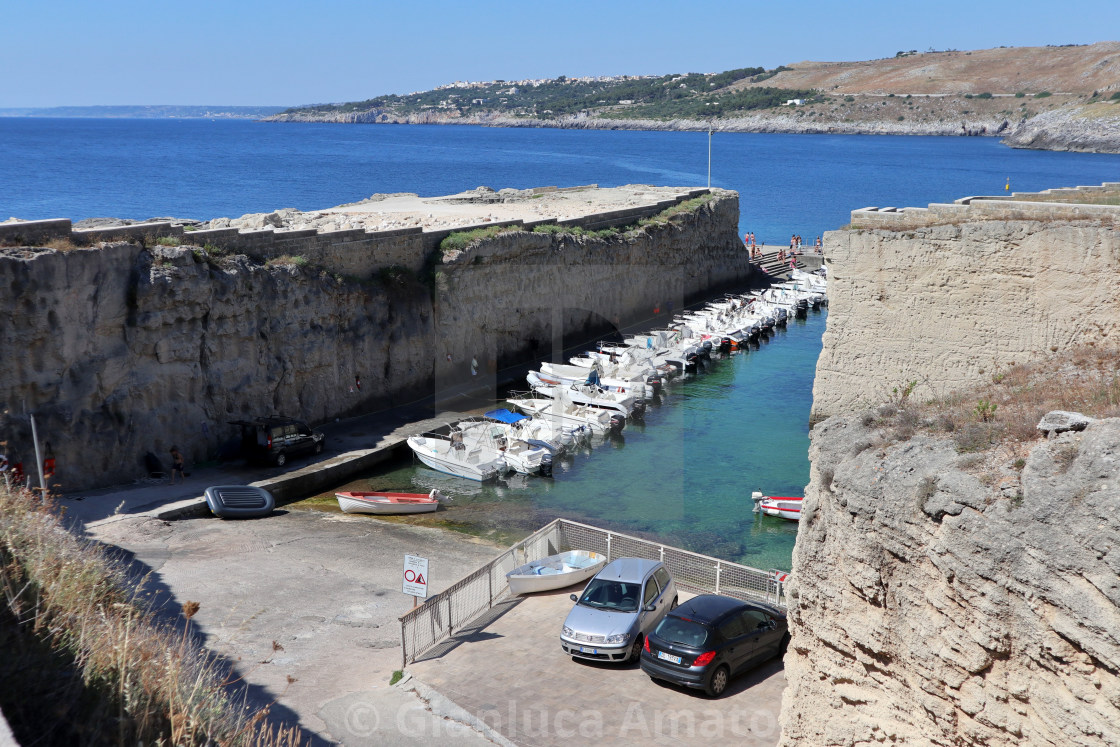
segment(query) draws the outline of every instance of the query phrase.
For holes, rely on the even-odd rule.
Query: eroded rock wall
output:
[[[280,412],[316,422],[373,410],[472,383],[470,360],[478,360],[480,376],[493,375],[495,367],[541,355],[557,338],[649,316],[655,307],[747,278],[751,266],[737,238],[738,197],[723,191],[698,209],[610,240],[518,232],[477,244],[436,268],[435,293],[417,277],[350,279],[314,267],[255,261],[243,256],[215,261],[196,249],[120,243],[63,252],[40,249],[0,250],[0,439],[8,442],[3,450],[30,469],[35,462],[27,414],[34,413],[41,438],[50,441],[58,463],[57,483],[72,491],[130,480],[144,475],[143,455],[151,450],[167,464],[167,449],[176,444],[192,463],[207,458],[236,432],[226,421]]]
[[[1120,207],[1012,203],[972,204],[880,214],[853,213],[853,228],[825,234],[830,311],[814,385],[813,421],[877,404],[915,380],[914,398],[948,394],[1012,364],[1079,345],[1120,342]]]
[[[788,683],[781,716],[783,745],[931,744],[936,745],[1120,745],[1120,474],[1120,419],[1095,421],[1084,431],[1037,441],[1022,466],[1021,498],[1005,498],[968,471],[969,455],[959,455],[949,439],[923,435],[900,443],[885,443],[871,418],[834,417],[814,427],[811,450],[812,470],[794,556],[791,613],[792,645],[784,661]]]

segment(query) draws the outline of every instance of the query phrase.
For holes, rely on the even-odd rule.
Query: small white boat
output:
[[[441,495],[437,489],[428,494],[349,491],[337,492],[335,496],[343,513],[356,513],[384,515],[423,513],[435,511],[438,507]]]
[[[506,424],[512,437],[521,439],[532,445],[545,448],[555,455],[567,450],[577,441],[584,439],[590,435],[590,428],[583,426],[555,426],[552,422],[512,412],[504,408],[487,411],[484,415],[489,421]]]
[[[595,552],[576,550],[549,556],[520,566],[507,573],[507,580],[512,594],[523,594],[558,589],[583,582],[595,575],[606,564],[606,556]]]
[[[420,436],[412,436],[407,439],[408,445],[422,462],[433,469],[453,475],[479,481],[495,478],[508,471],[508,466],[499,451],[480,445],[473,445],[468,449],[461,439],[433,434],[425,434]]]
[[[612,414],[607,411],[576,404],[562,399],[536,398],[526,395],[512,395],[506,400],[518,409],[532,416],[549,422],[556,428],[573,428],[586,427],[592,435],[603,435],[608,433],[621,431],[627,419],[620,414]]]
[[[795,497],[765,496],[759,491],[754,491],[751,496],[755,504],[755,511],[767,515],[773,516],[792,521],[799,521],[801,512],[803,497]]]
[[[546,447],[534,445],[521,438],[514,436],[510,425],[480,418],[469,418],[456,422],[450,436],[454,439],[459,433],[468,451],[478,445],[497,450],[511,469],[522,474],[540,474],[548,477],[552,471],[552,451]]]
[[[608,391],[599,386],[589,384],[575,385],[550,385],[541,383],[532,385],[533,391],[543,396],[557,400],[566,399],[576,404],[618,413],[625,417],[640,417],[645,409],[645,401],[636,396],[628,393]]]

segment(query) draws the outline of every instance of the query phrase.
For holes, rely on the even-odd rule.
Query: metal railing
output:
[[[679,589],[699,593],[716,593],[743,599],[762,601],[784,607],[786,603],[785,588],[786,573],[774,570],[765,571],[636,537],[564,519],[556,519],[440,593],[432,596],[422,605],[400,617],[402,642],[403,665],[407,666],[429,650],[452,636],[510,594],[506,574],[518,566],[539,558],[569,550],[585,550],[601,553],[611,560],[620,557],[636,557],[658,560],[664,563]]]

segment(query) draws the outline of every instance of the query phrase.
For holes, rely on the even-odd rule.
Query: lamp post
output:
[[[713,129],[711,121],[709,121],[708,142],[708,171],[707,186],[710,190],[711,184],[711,146]]]

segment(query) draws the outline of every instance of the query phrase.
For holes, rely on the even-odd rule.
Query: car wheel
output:
[[[643,646],[643,635],[638,634],[630,650],[630,653],[626,660],[627,663],[633,663],[639,661]]]
[[[727,665],[719,665],[712,674],[709,680],[706,690],[709,696],[716,698],[720,697],[726,689],[729,681],[729,671]]]
[[[283,452],[277,454],[275,458],[275,462],[276,466],[281,467],[285,465],[287,461],[287,457]]]
[[[791,640],[789,633],[786,633],[781,640],[779,647],[779,655],[784,656],[788,649],[789,644]]]
[[[322,442],[316,442],[314,449],[314,453],[316,454],[320,454],[323,450],[323,446]]]

